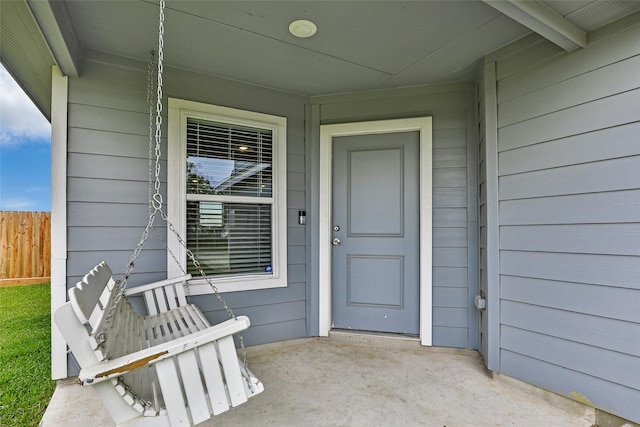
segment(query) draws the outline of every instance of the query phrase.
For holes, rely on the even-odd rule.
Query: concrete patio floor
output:
[[[452,427],[473,426],[589,427],[596,423],[594,409],[501,375],[492,378],[484,368],[479,353],[469,350],[421,347],[417,341],[394,338],[334,333],[329,339],[311,338],[252,347],[248,349],[250,368],[265,385],[265,391],[244,404],[212,419],[199,426],[416,426]],[[92,388],[85,388],[70,380],[60,382],[41,423],[43,427],[92,427],[113,426],[112,422]]]

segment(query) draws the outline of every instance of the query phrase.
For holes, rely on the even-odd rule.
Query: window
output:
[[[286,286],[286,118],[174,99],[169,99],[169,195],[168,200],[169,218],[207,274],[221,291],[244,290]],[[187,271],[196,277],[200,274],[187,258],[187,253],[176,240],[169,236],[171,248]],[[179,275],[179,268],[169,255],[169,275]],[[207,292],[206,285],[200,291]]]

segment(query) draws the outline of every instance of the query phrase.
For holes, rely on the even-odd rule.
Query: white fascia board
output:
[[[64,76],[78,77],[79,71],[80,43],[66,1],[48,1],[26,0],[27,5],[33,16],[55,59],[57,65]]]
[[[482,0],[487,4],[514,20],[534,31],[567,51],[572,51],[586,46],[586,32],[551,9],[538,1],[508,0]]]

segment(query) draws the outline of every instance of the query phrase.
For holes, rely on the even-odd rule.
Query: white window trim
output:
[[[273,251],[273,270],[270,276],[259,275],[254,276],[250,275],[212,278],[212,281],[220,292],[230,292],[282,287],[287,287],[287,231],[286,204],[287,194],[286,181],[287,177],[286,164],[286,118],[282,117],[224,107],[173,98],[169,98],[168,131],[167,213],[169,220],[176,228],[180,236],[186,240],[186,163],[185,159],[186,145],[186,122],[188,117],[192,117],[224,123],[268,129],[273,132],[273,195],[272,214],[274,219],[272,231]],[[168,229],[168,248],[174,253],[185,270],[188,262],[186,251],[172,232]],[[194,277],[190,283],[190,294],[195,295],[212,293],[212,289],[205,280]],[[167,257],[168,277],[176,277],[183,273],[168,252]]]

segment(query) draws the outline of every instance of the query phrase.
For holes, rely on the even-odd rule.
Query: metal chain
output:
[[[160,0],[158,40],[157,79],[156,104],[155,129],[155,159],[154,178],[155,176],[154,188],[155,192],[150,199],[150,212],[147,224],[123,274],[124,279],[120,281],[123,292],[127,285],[127,280],[134,267],[135,261],[139,255],[151,229],[158,211],[162,207],[163,201],[160,192],[160,165],[161,149],[160,144],[161,140],[162,110],[162,101],[163,97],[162,86],[163,62],[164,28],[164,16],[165,0]],[[150,112],[152,111],[150,106]]]
[[[169,254],[172,259],[179,269],[182,275],[187,275],[187,273],[178,259],[178,258],[175,254],[167,244],[164,239],[160,236],[155,228],[152,228],[152,231],[157,240],[161,243],[163,247]]]
[[[161,146],[161,131],[162,119],[163,81],[164,37],[164,16],[165,0],[160,0],[159,23],[158,46],[157,77],[157,89],[156,112],[155,147],[155,193],[153,196],[153,204],[156,211],[162,207],[162,198],[160,194],[160,168]]]
[[[116,378],[118,382],[119,382],[126,392],[130,394],[133,400],[140,404],[143,408],[147,408],[152,406],[152,402],[149,401],[138,395],[126,382],[124,376],[120,376]],[[135,402],[130,405],[134,406]]]
[[[114,296],[114,300],[106,317],[104,326],[100,334],[106,334],[112,323],[112,319],[115,309],[122,298],[127,285],[127,281],[134,267],[135,262],[140,253],[154,222],[158,210],[162,205],[162,199],[159,193],[160,187],[159,177],[160,167],[160,147],[159,143],[161,136],[160,128],[162,121],[160,114],[162,110],[162,90],[161,86],[162,82],[162,60],[163,56],[162,52],[164,29],[164,0],[160,0],[160,6],[159,29],[159,49],[157,73],[158,79],[156,110],[155,151],[155,168],[153,168],[150,161],[150,177],[149,193],[151,193],[151,170],[154,169],[155,181],[154,188],[155,192],[150,198],[148,222],[127,264],[126,268],[117,281],[118,291]],[[152,67],[151,63],[148,68],[147,99],[151,104],[152,81],[151,83]],[[150,105],[150,142],[151,144],[152,124],[152,108]],[[149,159],[153,158],[150,154]]]
[[[166,222],[169,229],[174,235],[179,244],[184,248],[188,258],[201,275],[211,287],[219,301],[223,306],[230,318],[234,318],[236,317],[231,308],[226,303],[222,297],[216,285],[211,280],[204,271],[200,263],[196,258],[192,251],[188,248],[186,243],[175,228],[164,211],[160,210],[161,217]]]
[[[186,252],[187,256],[202,277],[212,289],[218,300],[224,308],[231,319],[235,319],[236,317],[232,310],[223,298],[215,284],[210,279],[193,253],[187,246],[185,241],[180,235],[162,208],[157,209],[160,213],[161,217],[166,223],[169,229]],[[247,358],[246,348],[244,344],[244,338],[242,333],[237,334],[240,346],[242,359],[242,367],[245,372],[244,378],[250,390],[253,392],[254,388],[250,380]],[[178,263],[179,267],[182,268],[179,262]],[[174,256],[174,259],[177,263],[177,260]]]
[[[153,96],[155,78],[153,78],[155,69],[155,51],[152,50],[150,54],[150,60],[148,65],[147,86],[147,102],[149,106],[149,122],[148,145],[148,210],[149,208],[148,214],[151,215],[153,207],[151,202],[154,190],[153,185],[154,165],[153,161],[154,145],[154,123],[153,104],[152,100]]]
[[[152,227],[158,212],[180,244],[185,249],[187,256],[200,274],[212,289],[218,300],[222,304],[230,318],[236,318],[233,312],[223,299],[218,289],[207,275],[191,250],[187,247],[186,243],[169,220],[163,209],[163,200],[160,190],[160,174],[162,111],[163,89],[164,30],[164,16],[165,0],[160,0],[157,63],[157,75],[155,129],[155,147],[154,151],[155,157],[154,167],[150,167],[150,172],[153,168],[154,176],[154,192],[150,198],[149,215],[147,224],[122,276],[122,280],[118,280],[119,291],[114,300],[114,304],[107,316],[107,324],[111,323],[110,318],[112,317],[114,308],[122,297],[127,284],[127,280],[133,269],[135,261],[139,255]],[[247,362],[247,355],[242,334],[237,334],[239,339],[246,382],[250,390],[253,391],[253,386],[251,382]],[[182,267],[173,253],[171,252],[173,258],[183,271]],[[150,106],[150,118],[153,113]],[[150,119],[150,136],[151,134],[151,117]],[[151,64],[149,70],[151,76]],[[150,88],[150,84],[148,84],[148,92]],[[149,177],[151,182],[151,172]]]

